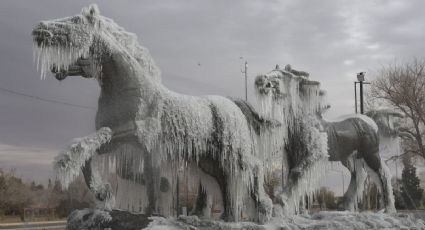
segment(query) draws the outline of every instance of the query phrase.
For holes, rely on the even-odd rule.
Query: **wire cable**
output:
[[[95,110],[96,108],[89,106],[81,105],[65,102],[59,101],[57,100],[44,98],[36,96],[23,93],[8,89],[0,87],[0,91],[8,92],[8,93],[25,97],[33,99],[42,101],[47,102],[58,104],[75,107],[85,109]]]

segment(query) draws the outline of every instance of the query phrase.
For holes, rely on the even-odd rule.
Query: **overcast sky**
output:
[[[357,72],[367,71],[366,79],[371,79],[374,70],[391,61],[423,56],[425,36],[425,1],[419,0],[366,0],[362,1],[338,0],[311,1],[305,0],[258,1],[236,0],[140,1],[111,1],[103,0],[98,2],[101,14],[111,18],[129,31],[137,34],[141,44],[148,48],[162,72],[163,83],[171,89],[183,93],[195,95],[212,94],[244,97],[241,55],[249,64],[249,100],[254,104],[253,80],[257,74],[271,71],[277,63],[283,66],[289,63],[293,68],[310,72],[312,79],[320,81],[327,92],[332,109],[327,116],[332,117],[353,112],[353,83]],[[86,1],[28,0],[2,0],[0,6],[0,87],[44,98],[92,107],[94,109],[84,109],[46,102],[15,95],[0,90],[0,167],[16,167],[20,175],[43,182],[47,181],[46,176],[51,175],[51,159],[73,138],[94,132],[94,118],[99,89],[95,81],[78,78],[69,78],[61,83],[52,78],[41,80],[32,61],[32,48],[31,30],[39,21],[77,14],[90,3]]]

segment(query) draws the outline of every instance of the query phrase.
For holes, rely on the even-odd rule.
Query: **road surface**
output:
[[[16,229],[23,230],[64,230],[66,226],[66,221],[48,221],[46,222],[39,222],[19,223],[10,223],[0,224],[0,229],[3,230],[18,230]]]

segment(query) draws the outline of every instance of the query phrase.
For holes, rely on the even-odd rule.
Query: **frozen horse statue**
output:
[[[314,150],[310,154],[308,149],[301,151],[306,143],[301,143],[294,148],[294,140],[300,140],[295,134],[301,129],[297,125],[299,118],[317,120],[312,124],[325,131],[327,136],[328,161],[340,161],[352,173],[349,187],[344,195],[343,208],[352,211],[356,209],[358,201],[362,196],[367,172],[380,189],[382,193],[381,205],[385,207],[387,212],[395,212],[393,193],[391,185],[391,176],[387,167],[379,155],[379,141],[378,126],[371,118],[363,115],[354,115],[345,117],[338,121],[330,122],[323,119],[321,113],[329,107],[324,101],[325,92],[320,89],[320,83],[307,78],[308,74],[296,75],[294,71],[288,71],[289,67],[284,69],[276,69],[267,74],[256,76],[256,90],[262,104],[263,112],[270,116],[279,117],[278,121],[293,123],[286,132],[285,136],[286,148],[285,146],[289,167],[288,181],[284,187],[281,197],[283,203],[294,202],[292,198],[299,189],[303,172],[310,168],[314,168],[318,161]],[[311,127],[313,125],[301,123],[301,126]],[[384,127],[390,123],[380,122]],[[297,165],[302,165],[302,170],[297,169]],[[313,175],[321,174],[317,172]]]
[[[138,211],[149,214],[156,213],[166,215],[173,215],[166,210],[174,209],[176,176],[182,165],[194,164],[216,180],[220,188],[224,209],[221,217],[229,221],[238,221],[242,211],[251,214],[248,219],[264,223],[270,218],[272,206],[270,199],[263,190],[263,164],[266,154],[257,147],[260,136],[278,124],[264,121],[247,103],[218,96],[195,97],[176,93],[161,85],[160,72],[147,49],[138,44],[137,38],[134,34],[127,32],[110,19],[100,15],[97,6],[91,6],[83,9],[81,14],[66,18],[41,22],[32,31],[38,62],[43,77],[50,70],[59,81],[71,76],[79,76],[96,79],[101,88],[96,119],[96,133],[76,140],[62,153],[56,159],[55,168],[65,187],[80,174],[81,168],[87,184],[96,196],[101,208],[112,209],[121,198],[116,197],[115,191],[124,191],[123,196],[130,199],[128,206],[139,205]],[[100,171],[101,165],[106,165],[102,167],[119,175],[118,185],[112,186]],[[136,183],[143,187],[140,193],[132,192],[130,187],[119,188],[121,183]],[[101,164],[95,164],[95,160],[102,156],[107,156]],[[207,188],[209,185],[201,179],[201,187]],[[252,203],[250,212],[246,211],[248,202]]]

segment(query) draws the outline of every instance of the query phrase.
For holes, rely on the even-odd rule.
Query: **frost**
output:
[[[108,143],[111,139],[112,133],[109,128],[101,128],[95,133],[82,138],[78,138],[74,139],[72,143],[62,152],[55,158],[54,165],[54,169],[64,189],[68,188],[69,184],[81,173],[81,169],[86,163],[90,159],[94,156],[102,144]]]
[[[34,57],[36,57],[35,61],[37,65],[37,70],[40,69],[41,74],[41,78],[44,79],[48,73],[52,68],[57,67],[66,71],[67,71],[70,65],[75,63],[78,59],[83,56],[88,56],[84,51],[70,47],[65,50],[62,48],[52,47],[48,47],[44,48],[43,46],[39,47],[34,44]]]
[[[319,83],[314,81],[309,81],[306,77],[294,75],[287,67],[284,71],[278,68],[265,75],[259,75],[255,81],[260,110],[262,115],[278,121],[282,123],[282,127],[278,130],[279,134],[275,135],[276,141],[271,144],[273,149],[279,148],[279,143],[285,143],[285,153],[281,152],[280,155],[284,154],[282,164],[289,160],[289,173],[282,179],[287,182],[282,185],[282,189],[276,191],[276,195],[279,201],[284,208],[285,214],[301,213],[307,203],[311,203],[318,186],[319,179],[326,171],[328,159],[327,134],[323,132],[319,121],[315,118],[315,114],[325,108],[325,92],[320,90]],[[284,165],[278,168],[284,168]]]
[[[68,217],[67,224],[67,228],[65,228],[71,230],[84,229],[88,229],[99,230],[104,229],[103,226],[112,220],[112,219],[111,215],[106,211],[100,210],[82,209],[84,210],[76,210],[71,213]]]

